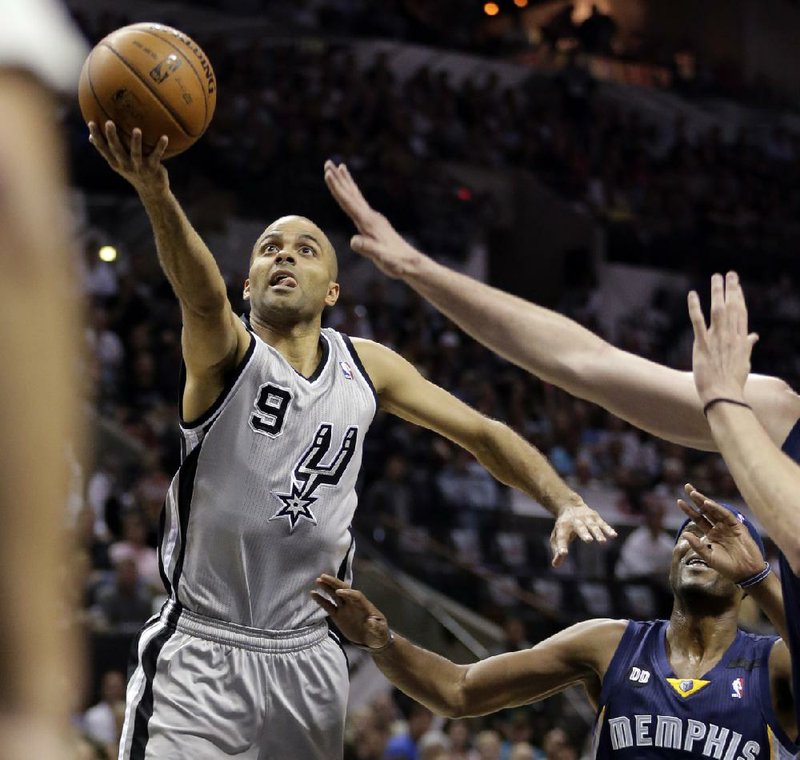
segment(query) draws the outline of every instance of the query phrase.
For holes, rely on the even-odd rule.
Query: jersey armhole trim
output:
[[[769,665],[773,647],[780,640],[776,637],[766,637],[772,641],[763,658],[763,666],[757,669],[762,672],[758,674],[760,698],[763,708],[763,715],[770,730],[782,747],[796,754],[799,746],[797,742],[787,735],[779,721],[773,705],[771,689],[771,675]]]
[[[340,334],[352,358],[368,385],[373,395],[376,408],[376,412],[379,407],[379,400],[375,387],[358,354],[349,336],[341,332]]]
[[[637,629],[636,621],[628,620],[625,630],[610,661],[601,683],[601,691],[598,700],[598,714],[607,704],[609,695],[623,673],[623,666],[630,656],[629,649],[629,644],[634,637]]]
[[[190,431],[201,427],[209,421],[224,405],[253,355],[256,345],[256,339],[250,332],[250,342],[244,356],[240,362],[230,373],[220,394],[210,407],[202,414],[193,420],[187,422],[183,416],[183,398],[186,382],[186,372],[185,363],[181,361],[179,391],[178,412],[181,430]]]

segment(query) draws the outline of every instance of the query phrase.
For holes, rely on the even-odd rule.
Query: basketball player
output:
[[[738,275],[729,271],[724,281],[721,275],[713,275],[711,289],[711,321],[707,328],[696,292],[689,295],[689,310],[695,336],[693,355],[693,372],[698,394],[708,420],[712,435],[742,494],[770,532],[780,549],[781,580],[786,611],[787,637],[794,663],[793,688],[795,694],[800,694],[800,546],[800,512],[796,504],[796,494],[800,492],[800,470],[796,464],[800,459],[800,420],[796,421],[781,450],[770,437],[746,400],[743,389],[750,370],[750,355],[757,336],[748,333],[748,315]]]
[[[580,682],[597,710],[593,758],[662,758],[705,757],[732,760],[761,760],[794,757],[798,749],[790,739],[796,731],[789,688],[790,657],[781,638],[747,634],[737,628],[737,614],[746,588],[783,629],[780,587],[773,575],[761,576],[763,550],[756,530],[745,518],[691,491],[696,508],[681,504],[690,517],[678,531],[669,577],[675,600],[670,619],[645,622],[599,619],[579,623],[524,651],[502,654],[467,666],[455,664],[391,632],[384,616],[363,595],[332,575],[320,576],[317,586],[336,601],[313,594],[347,637],[371,650],[375,663],[398,688],[438,713],[451,717],[478,715],[533,702]],[[707,530],[706,518],[716,525]],[[702,547],[702,555],[691,546]]]
[[[330,573],[349,579],[354,546],[349,527],[356,505],[355,489],[364,436],[378,407],[439,432],[472,452],[495,477],[530,494],[558,516],[553,536],[554,562],[562,560],[573,532],[586,540],[603,540],[614,532],[561,481],[543,457],[507,427],[482,416],[424,378],[403,358],[381,345],[321,328],[322,311],[335,304],[339,294],[336,255],[324,232],[306,218],[286,215],[267,227],[253,246],[244,294],[251,306],[249,326],[235,316],[214,258],[190,224],[173,194],[161,159],[168,143],[163,136],[150,156],[142,156],[142,132],[134,129],[129,152],[123,148],[112,121],[102,131],[90,123],[91,141],[113,169],[130,182],[140,196],[154,229],[160,263],[180,302],[183,318],[182,350],[186,373],[181,402],[182,464],[166,497],[160,553],[163,579],[171,598],[162,612],[144,627],[137,646],[138,666],[128,686],[128,710],[121,740],[121,758],[293,758],[334,760],[342,755],[348,672],[345,657],[329,633],[324,613],[308,596],[320,563]]]
[[[81,695],[81,662],[73,632],[66,627],[68,587],[63,573],[70,554],[65,532],[69,480],[66,455],[68,443],[80,443],[77,425],[79,395],[74,368],[81,346],[73,283],[74,275],[67,218],[67,198],[64,153],[57,127],[57,94],[74,91],[86,46],[59,2],[0,0],[0,281],[0,354],[3,366],[0,376],[0,438],[3,442],[0,469],[0,598],[3,612],[0,627],[0,758],[11,760],[35,758],[58,760],[68,757],[68,717]]]

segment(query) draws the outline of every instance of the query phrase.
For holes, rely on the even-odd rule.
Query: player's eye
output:
[[[272,243],[268,243],[262,247],[262,252],[267,253],[277,253],[280,249],[276,244]]]
[[[312,247],[308,246],[304,246],[300,248],[301,253],[305,255],[313,256],[316,252]]]

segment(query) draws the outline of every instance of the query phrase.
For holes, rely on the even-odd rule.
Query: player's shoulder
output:
[[[785,440],[800,417],[800,395],[794,391],[788,383],[777,377],[765,375],[751,374],[748,379],[745,391],[745,397],[752,406],[759,420],[772,439],[780,445]]]
[[[372,380],[378,392],[393,382],[397,377],[410,370],[412,366],[396,352],[392,349],[378,342],[363,338],[352,337],[351,342],[366,371]]]

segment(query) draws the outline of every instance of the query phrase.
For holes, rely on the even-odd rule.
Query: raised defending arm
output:
[[[674,370],[616,348],[568,318],[453,271],[437,263],[407,243],[385,217],[370,207],[344,165],[325,164],[325,181],[337,202],[353,221],[360,233],[352,238],[352,249],[368,258],[390,276],[401,278],[475,339],[536,376],[571,393],[602,406],[632,424],[655,435],[690,447],[713,450],[715,446],[692,380],[691,373]],[[747,382],[746,396],[773,440],[782,442],[800,411],[800,400],[781,380],[754,375]]]

